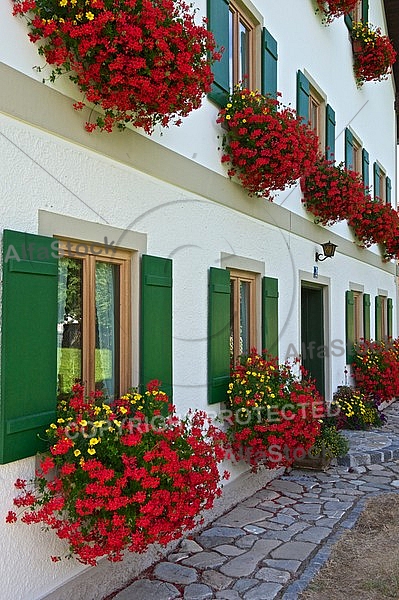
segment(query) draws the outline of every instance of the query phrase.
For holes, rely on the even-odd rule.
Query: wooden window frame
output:
[[[388,336],[388,321],[387,317],[388,313],[387,304],[387,296],[379,294],[378,296],[380,300],[381,304],[381,312],[380,331],[375,331],[376,335],[375,336],[376,340],[381,341],[386,341]]]
[[[251,272],[229,269],[230,275],[230,283],[233,284],[233,315],[230,316],[233,323],[233,328],[232,361],[235,365],[240,354],[239,341],[240,337],[240,298],[239,287],[241,282],[249,283],[249,351],[252,347],[256,347],[257,337],[257,274]]]
[[[230,85],[231,89],[243,79],[239,71],[240,61],[240,55],[241,46],[239,37],[240,35],[240,24],[244,25],[248,31],[248,59],[249,71],[243,85],[253,90],[256,80],[256,33],[257,25],[256,21],[235,2],[231,1],[229,5],[230,16],[232,20],[231,44],[232,68]]]
[[[353,137],[353,170],[361,176],[363,175],[362,170],[363,172],[362,153],[362,145],[359,141],[354,135]]]
[[[320,151],[324,154],[325,153],[326,133],[326,100],[316,89],[310,81],[309,86],[309,106],[308,110],[310,127],[313,129],[318,138]]]
[[[358,22],[362,21],[362,0],[358,0],[358,1],[354,9],[349,13],[353,22]]]
[[[385,171],[378,163],[379,171],[379,196],[377,197],[382,204],[386,204],[387,203],[386,190],[386,178],[387,176]]]
[[[97,261],[109,264],[119,265],[119,361],[119,394],[125,393],[132,384],[132,345],[131,286],[132,278],[131,274],[132,252],[114,248],[110,249],[99,244],[59,238],[59,257],[76,258],[82,260],[83,268],[82,336],[82,380],[88,392],[95,390],[95,266]]]
[[[354,342],[360,342],[364,335],[364,323],[363,296],[362,292],[357,291],[353,291],[354,307],[353,305],[354,315]]]

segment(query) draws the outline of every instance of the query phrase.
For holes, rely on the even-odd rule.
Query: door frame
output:
[[[298,347],[301,348],[302,338],[301,322],[302,310],[301,293],[302,287],[305,287],[322,290],[323,309],[324,345],[326,349],[324,360],[324,369],[325,397],[326,401],[330,403],[331,397],[332,384],[331,375],[332,371],[331,366],[331,321],[330,300],[331,281],[329,277],[319,275],[317,279],[314,279],[313,274],[305,271],[299,271],[298,303],[298,334],[299,342]]]

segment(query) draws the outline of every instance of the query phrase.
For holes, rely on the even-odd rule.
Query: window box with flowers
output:
[[[331,23],[334,19],[351,13],[355,8],[358,3],[358,0],[317,0],[318,9],[323,15],[323,22],[327,24]]]
[[[295,459],[308,451],[313,445],[320,431],[319,419],[324,413],[324,404],[312,381],[307,378],[304,370],[301,375],[295,373],[295,365],[288,363],[279,366],[276,358],[266,355],[259,355],[254,348],[248,356],[242,356],[233,371],[228,390],[228,404],[231,411],[226,434],[236,461],[245,460],[255,472],[261,466],[272,468],[292,465]]]
[[[353,23],[351,34],[353,46],[354,58],[354,71],[358,87],[361,87],[365,81],[380,81],[387,78],[396,59],[396,52],[391,41],[388,36],[383,36],[380,27],[374,27],[368,23],[358,22]]]
[[[399,339],[390,339],[387,341],[379,341],[365,340],[355,345],[353,364],[353,372],[356,385],[360,391],[364,394],[372,397],[377,405],[387,402],[399,397]]]
[[[205,23],[197,24],[192,7],[180,0],[14,0],[13,14],[26,17],[31,42],[39,44],[38,51],[53,68],[50,81],[66,74],[84,95],[84,102],[74,103],[75,109],[82,109],[86,103],[102,110],[102,115],[86,125],[88,132],[96,129],[112,131],[114,127],[123,129],[127,123],[151,133],[156,125],[180,124],[181,119],[200,106],[203,96],[209,92],[213,78],[210,65],[221,56],[216,52],[213,34],[207,30]]]
[[[197,411],[180,420],[174,413],[174,407],[168,404],[168,397],[159,388],[159,382],[153,380],[144,394],[133,391],[112,402],[107,401],[98,391],[85,398],[83,385],[75,385],[69,400],[61,400],[58,407],[58,419],[47,430],[50,447],[49,453],[43,456],[34,483],[19,479],[14,483],[20,493],[14,500],[14,505],[21,510],[20,520],[27,524],[40,524],[46,529],[53,529],[61,540],[65,540],[70,548],[67,557],[74,557],[83,564],[96,565],[99,558],[106,557],[111,561],[121,561],[124,550],[143,552],[153,541],[165,545],[195,527],[203,510],[211,508],[215,500],[221,493],[219,482],[229,474],[219,474],[218,466],[225,456],[223,433],[212,424],[203,412]],[[12,523],[19,519],[15,511],[9,511],[6,521]],[[61,557],[53,556],[52,561],[58,561]]]
[[[399,224],[399,214],[391,205],[372,200],[365,187],[360,175],[354,171],[345,169],[343,163],[336,165],[324,158],[319,158],[306,175],[302,177],[300,182],[303,195],[302,200],[306,209],[314,215],[316,222],[327,226],[346,219],[357,239],[360,246],[369,247],[375,244],[381,244],[384,261],[399,257],[399,244],[398,240]]]
[[[271,199],[274,192],[295,184],[298,178],[309,169],[316,159],[318,152],[318,140],[314,132],[298,118],[294,110],[283,106],[279,101],[238,85],[231,94],[225,108],[221,109],[217,122],[221,124],[225,130],[222,143],[223,148],[222,163],[229,164],[228,175],[232,177],[237,176],[250,195]]]
[[[354,209],[359,203],[363,203],[365,191],[361,178],[356,172],[345,169],[343,163],[337,165],[326,159],[320,158],[312,167],[306,176],[301,178],[301,187],[303,194],[302,200],[307,210],[313,214],[317,222],[324,225],[331,225],[342,220],[348,219]]]

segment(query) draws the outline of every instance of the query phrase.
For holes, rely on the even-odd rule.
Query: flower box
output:
[[[332,461],[331,457],[323,456],[318,456],[312,457],[307,455],[305,458],[297,459],[294,463],[294,468],[309,470],[326,471],[331,465],[331,461]]]

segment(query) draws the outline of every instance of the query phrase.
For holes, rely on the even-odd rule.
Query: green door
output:
[[[311,377],[315,380],[318,391],[325,397],[325,372],[324,355],[325,351],[324,342],[324,321],[323,298],[323,290],[319,287],[303,286],[301,289],[301,348],[302,364],[309,373]]]

